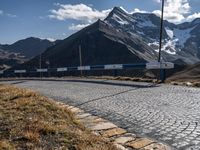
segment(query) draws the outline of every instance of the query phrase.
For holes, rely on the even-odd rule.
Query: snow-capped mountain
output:
[[[54,68],[58,67],[73,66],[79,66],[79,54],[78,49],[81,44],[82,50],[83,65],[115,64],[132,63],[141,63],[157,61],[158,57],[158,48],[160,28],[160,18],[153,14],[136,13],[130,14],[120,8],[115,7],[104,21],[100,20],[77,32],[63,40],[62,40],[42,53],[42,67],[48,67],[46,61],[50,62],[50,66]],[[164,26],[162,56],[163,60],[167,61],[171,61],[177,64],[183,65],[188,64],[193,64],[200,61],[200,23],[200,19],[197,19],[192,22],[185,23],[177,25],[164,20]],[[23,65],[17,66],[17,69],[34,68],[38,68],[40,56],[36,56],[36,57],[25,63]]]
[[[174,61],[177,63],[181,63],[192,64],[200,61],[200,18],[193,21],[180,24],[174,24],[164,20],[164,28],[163,37],[164,37],[163,41],[162,54],[163,60],[170,61]],[[139,36],[144,41],[156,52],[158,52],[159,41],[160,23],[160,18],[154,14],[142,13],[136,13],[130,14],[118,7],[115,7],[105,20],[106,23],[113,27],[121,32],[125,32],[131,37]]]

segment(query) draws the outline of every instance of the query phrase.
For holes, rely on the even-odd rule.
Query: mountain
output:
[[[50,63],[50,67],[77,66],[79,65],[79,52],[78,48],[81,44],[82,51],[83,65],[109,64],[151,62],[157,60],[158,54],[159,37],[160,27],[160,18],[153,14],[143,13],[138,13],[130,14],[118,7],[115,7],[104,21],[99,20],[93,24],[81,30],[51,47],[50,47],[40,56],[39,56],[18,67],[21,68],[38,68],[40,57],[42,58],[42,67],[47,67]],[[195,21],[179,24],[174,24],[164,20],[163,44],[162,53],[162,59],[166,61],[171,61],[178,65],[194,64],[200,61],[200,19],[193,20]],[[178,70],[182,70],[180,66]]]
[[[28,60],[24,57],[26,56],[23,56],[18,53],[10,52],[0,49],[0,70],[4,70],[16,65],[17,64],[21,64],[27,61]]]
[[[44,63],[49,61],[51,67],[74,66],[79,66],[79,52],[78,48],[81,44],[82,51],[83,65],[111,64],[116,63],[136,63],[145,62],[156,59],[156,53],[137,35],[130,37],[127,33],[121,32],[110,26],[104,22],[99,19],[97,22],[91,25],[76,33],[55,45],[47,49],[42,55],[42,66],[44,67],[48,66]],[[38,67],[38,64],[40,56],[37,57],[26,63],[25,66],[29,67],[33,68],[34,67]]]
[[[196,63],[200,61],[200,19],[193,20],[195,21],[179,24],[177,25],[169,22],[164,20],[163,41],[162,56],[164,61],[170,61],[181,64],[192,64]],[[117,7],[115,7],[105,20],[106,23],[118,30],[127,33],[131,36],[135,34],[141,37],[154,51],[158,52],[159,42],[160,22],[160,18],[153,14],[143,13],[137,13],[129,14]]]
[[[31,58],[36,56],[44,51],[49,47],[55,45],[56,42],[52,42],[46,39],[43,40],[38,38],[31,37],[26,39],[20,40],[10,45],[6,44],[7,45],[0,45],[0,48],[9,52],[19,53],[20,54],[27,57],[27,58]]]
[[[20,40],[10,45],[6,44],[7,45],[0,45],[0,69],[7,69],[14,66],[22,64],[27,61],[43,52],[49,47],[54,45],[60,41],[58,40],[54,42],[53,42],[46,39],[44,40],[37,38],[31,37],[26,39]]]

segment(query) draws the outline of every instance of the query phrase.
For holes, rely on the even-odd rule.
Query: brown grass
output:
[[[9,86],[10,85],[0,85],[0,149],[4,150],[27,149],[45,149],[49,150],[53,149],[80,150],[115,150],[116,148],[110,143],[106,141],[100,137],[94,135],[89,131],[81,124],[75,118],[73,113],[66,108],[60,106],[47,98],[40,95],[32,91]]]
[[[114,80],[126,81],[141,82],[153,82],[153,83],[157,82],[157,79],[146,78],[128,77],[119,76],[115,77],[109,76],[103,76],[99,77],[91,76],[87,78],[103,79],[112,80]]]

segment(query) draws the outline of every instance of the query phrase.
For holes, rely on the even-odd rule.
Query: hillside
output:
[[[137,36],[130,38],[128,34],[118,31],[114,28],[108,25],[104,21],[98,20],[97,22],[76,33],[62,41],[54,46],[47,49],[42,55],[42,66],[47,68],[46,61],[50,61],[50,67],[73,66],[79,65],[79,53],[78,48],[80,44],[82,48],[83,65],[111,64],[114,63],[136,63],[145,62],[156,59],[156,53],[144,42]],[[19,67],[24,68],[30,67],[28,68],[38,67],[39,56]]]
[[[0,84],[0,148],[1,150],[32,149],[36,150],[37,149],[48,150],[52,149],[81,150],[117,150],[113,143],[106,141],[103,137],[97,136],[87,129],[77,119],[75,115],[67,108],[60,105],[54,101],[47,98],[39,94],[29,90],[24,89],[20,89],[12,86]]]
[[[0,48],[9,52],[18,53],[20,53],[22,55],[28,57],[26,58],[31,58],[36,56],[47,49],[49,47],[54,45],[56,43],[45,39],[44,40],[37,38],[31,37],[26,39],[20,40],[10,45],[6,44],[7,45],[0,45]]]
[[[167,61],[171,61],[180,64],[192,64],[200,62],[200,19],[195,19],[194,21],[178,24],[174,24],[164,20],[163,40],[162,55],[163,60]],[[154,14],[144,13],[137,13],[129,14],[120,8],[115,7],[105,20],[106,23],[118,30],[125,33],[129,34],[130,37],[136,35],[142,39],[148,46],[152,48],[154,52],[158,53],[159,42],[160,22],[160,18]]]
[[[160,28],[160,18],[153,14],[145,13],[137,13],[129,14],[120,8],[116,6],[110,13],[105,20],[99,20],[96,22],[81,30],[51,47],[49,47],[46,51],[32,59],[26,63],[15,68],[18,69],[26,69],[39,68],[40,57],[42,60],[42,68],[48,67],[53,68],[60,67],[75,66],[79,66],[79,45],[82,49],[82,57],[83,65],[115,64],[126,63],[140,63],[156,61],[158,57],[159,34]],[[200,62],[200,29],[200,19],[195,19],[194,21],[180,24],[174,24],[164,20],[164,35],[162,53],[162,60],[167,61],[174,62],[176,67],[176,68],[168,73],[168,75],[175,74],[173,73],[184,69],[184,65],[191,65]]]
[[[49,47],[54,45],[59,42],[59,40],[52,42],[48,40],[44,40],[37,38],[31,37],[26,39],[20,40],[12,44],[8,45],[9,44],[4,45],[0,45],[0,69],[2,70],[6,69],[22,64],[27,61],[43,52]]]
[[[187,82],[191,81],[189,82],[196,81],[200,81],[200,63],[199,63],[192,65],[187,67],[187,68],[182,71],[178,72],[171,77],[170,76],[169,80],[176,81],[189,81]]]
[[[3,70],[4,70],[16,65],[17,64],[21,64],[27,61],[28,60],[24,57],[26,56],[23,56],[18,53],[10,52],[0,49],[0,69]]]

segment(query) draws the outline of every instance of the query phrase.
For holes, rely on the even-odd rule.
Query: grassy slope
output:
[[[86,128],[77,121],[72,113],[67,109],[59,106],[54,102],[40,95],[29,90],[20,89],[6,85],[0,85],[0,149],[46,149],[50,150],[53,149],[86,150],[115,150],[115,148],[112,144],[107,142],[99,137],[92,134]]]
[[[184,81],[188,82],[186,81],[195,82],[200,82],[200,63],[199,63],[189,66],[183,70],[174,74],[174,75],[169,78],[169,80],[174,81]]]

